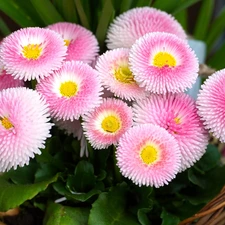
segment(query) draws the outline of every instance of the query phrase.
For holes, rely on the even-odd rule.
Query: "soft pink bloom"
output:
[[[154,93],[163,94],[170,92],[174,93],[179,92],[183,92],[192,86],[195,82],[198,76],[199,65],[198,64],[198,60],[194,52],[187,43],[183,40],[172,34],[156,32],[154,33],[149,33],[137,40],[131,49],[129,58],[130,62],[130,68],[134,75],[134,77],[137,82],[141,87],[145,87],[146,90]]]
[[[175,20],[173,16],[157,9],[149,7],[142,7],[138,8],[134,8],[129,10],[115,18],[111,24],[107,33],[107,46],[109,49],[122,48],[120,47],[129,48],[133,45],[136,40],[147,33],[154,32],[162,32],[171,33],[177,35],[179,38],[184,39],[187,37],[181,25]]]
[[[95,60],[95,58],[98,54],[99,49],[98,42],[96,38],[92,33],[91,31],[90,31],[84,27],[80,26],[80,25],[67,22],[59,22],[48,26],[49,29],[53,30],[61,35],[64,40],[66,46],[68,46],[67,51],[67,55],[66,60],[76,60],[85,62],[90,64],[91,63]]]
[[[34,158],[35,154],[41,154],[40,148],[45,148],[45,142],[46,138],[50,137],[50,130],[53,124],[49,123],[49,119],[50,121],[48,109],[46,102],[43,99],[36,91],[22,87],[18,87],[16,88],[11,88],[5,89],[0,92],[0,163],[0,171],[3,172],[8,170],[12,168],[16,169],[18,165],[19,166],[23,166],[29,163],[30,158]]]
[[[225,142],[225,103],[224,105],[225,99],[225,69],[216,72],[207,79],[201,87],[201,89],[197,98],[197,104],[198,112],[201,118],[204,122],[205,127],[217,138],[220,139],[221,142]]]
[[[1,73],[0,71],[0,91],[4,89],[15,87],[20,87],[24,86],[24,81],[18,79],[14,79],[14,77],[12,75],[8,74],[7,75],[4,69]]]
[[[47,76],[55,70],[59,69],[65,57],[67,49],[61,36],[55,32],[51,30],[42,28],[35,27],[31,28],[24,28],[14,32],[5,38],[1,44],[0,50],[1,54],[1,60],[7,73],[12,74],[16,78],[25,80],[37,79],[42,78]]]
[[[205,130],[199,116],[198,117],[195,101],[191,97],[184,93],[178,93],[180,94],[154,95],[154,94],[150,96],[146,99],[138,102],[133,105],[134,111],[134,116],[135,124],[144,124],[149,123],[158,125],[164,128],[172,134],[178,142],[182,157],[181,160],[181,169],[184,170],[192,166],[196,161],[200,159],[205,152],[208,142],[208,134]]]
[[[96,71],[91,67],[87,64],[82,62],[76,61],[65,61],[60,70],[56,71],[51,75],[43,79],[38,83],[36,87],[37,91],[41,93],[44,97],[49,105],[51,115],[57,119],[70,120],[79,119],[79,117],[98,106],[102,103],[102,99],[100,96],[102,93],[102,89],[98,75]]]
[[[149,186],[153,186],[157,188],[166,184],[175,178],[180,169],[181,156],[177,142],[173,136],[167,131],[165,129],[155,125],[149,124],[139,125],[133,127],[126,132],[121,138],[118,145],[116,152],[117,164],[121,171],[122,175],[132,180],[136,184],[140,186],[144,185]]]
[[[120,137],[131,127],[132,123],[132,110],[126,103],[118,99],[108,98],[103,100],[103,103],[92,112],[88,113],[88,114],[83,116],[83,121],[82,125],[86,136],[92,146],[96,149],[103,149],[108,147],[113,144],[117,144]]]
[[[106,52],[99,57],[96,65],[96,69],[98,72],[102,81],[104,87],[110,91],[116,96],[127,100],[131,100],[140,99],[146,97],[146,92],[144,88],[140,88],[134,79],[134,77],[128,66],[129,49],[121,48],[117,48],[119,49],[110,50]]]
[[[73,135],[73,137],[80,141],[80,157],[83,157],[84,155],[85,154],[88,158],[88,151],[87,142],[85,136],[83,132],[83,127],[82,129],[81,122],[78,120],[72,120],[74,121],[68,120],[53,120],[54,124],[60,129],[65,131],[64,132],[68,135]]]

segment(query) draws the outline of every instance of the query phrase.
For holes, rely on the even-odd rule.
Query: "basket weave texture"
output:
[[[191,217],[186,219],[179,224],[180,225],[225,225],[225,186],[224,186],[220,193],[213,199],[204,207],[196,214]]]

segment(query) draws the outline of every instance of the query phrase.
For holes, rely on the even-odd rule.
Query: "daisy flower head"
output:
[[[102,101],[101,95],[102,93],[102,89],[98,75],[96,70],[87,64],[80,61],[65,61],[60,70],[56,71],[51,75],[45,78],[40,80],[36,87],[37,91],[41,93],[44,97],[49,105],[50,110],[52,117],[58,120],[62,119],[65,120],[70,120],[79,119],[79,117],[98,106],[99,106]]]
[[[195,82],[198,76],[198,72],[199,68],[198,60],[194,52],[186,42],[176,36],[175,35],[161,32],[156,32],[154,33],[149,33],[138,39],[132,47],[130,53],[129,58],[130,64],[130,68],[134,75],[134,77],[137,82],[141,87],[145,87],[146,90],[154,93],[163,94],[170,92],[175,93],[179,92],[183,92],[192,86]]]
[[[181,156],[177,142],[173,136],[167,131],[165,129],[155,125],[149,124],[135,126],[128,130],[121,138],[118,145],[116,152],[117,164],[119,168],[122,175],[132,180],[135,184],[140,186],[144,185],[159,188],[157,187],[163,186],[175,178],[176,174],[179,172],[181,160]]]
[[[187,37],[182,27],[175,19],[175,18],[163,11],[154,8],[148,7],[140,7],[138,8],[134,8],[127,11],[115,18],[111,24],[108,30],[107,34],[107,38],[106,40],[108,49],[112,49],[124,47],[125,48],[129,48],[133,45],[136,40],[147,33],[154,32],[162,32],[171,33],[176,35],[182,39],[186,39]]]
[[[16,88],[11,88],[5,89],[0,92],[0,163],[0,171],[2,172],[7,171],[12,168],[16,169],[18,165],[19,166],[23,166],[28,164],[30,159],[34,157],[35,154],[41,154],[40,148],[44,148],[46,138],[50,137],[50,130],[52,126],[50,122],[48,107],[46,103],[40,95],[34,90],[23,87],[18,87]]]
[[[199,92],[196,103],[197,103],[198,113],[203,121],[205,128],[209,130],[216,138],[220,139],[220,141],[224,143],[225,141],[225,108],[224,104],[225,98],[225,69],[216,72],[210,76],[209,77],[204,83],[201,87],[201,89]]]
[[[24,81],[18,79],[14,79],[14,77],[12,75],[8,74],[7,75],[4,69],[1,73],[0,71],[0,91],[4,89],[15,87],[20,87],[24,86]]]
[[[63,131],[68,135],[73,135],[73,137],[80,141],[80,157],[83,157],[84,155],[85,154],[88,158],[88,151],[87,142],[83,132],[83,127],[82,129],[81,122],[78,120],[72,120],[74,121],[68,120],[57,120],[53,119],[54,124],[61,130],[65,130]]]
[[[96,69],[98,72],[102,81],[103,86],[110,91],[116,96],[128,100],[132,100],[144,98],[146,96],[146,92],[144,88],[139,87],[135,80],[133,75],[129,68],[128,61],[129,53],[129,49],[121,48],[117,48],[119,49],[110,50],[106,52],[99,57],[96,65]]]
[[[126,103],[121,100],[112,98],[103,99],[103,103],[93,111],[83,116],[83,121],[82,125],[84,130],[85,135],[94,149],[103,149],[108,147],[113,144],[117,144],[120,137],[131,127],[132,123],[132,110]]]
[[[182,157],[181,160],[181,170],[184,170],[192,166],[196,161],[200,159],[205,152],[208,142],[208,134],[204,128],[201,120],[197,113],[197,110],[195,102],[190,96],[184,93],[171,94],[161,95],[154,94],[143,100],[137,102],[133,104],[134,120],[135,125],[148,123],[157,125],[167,130],[177,140]]]
[[[90,64],[94,61],[96,56],[97,56],[99,51],[99,47],[98,42],[96,38],[92,33],[92,32],[85,28],[77,24],[66,22],[59,22],[48,26],[49,29],[53,30],[61,35],[64,40],[64,42],[67,47],[67,53],[66,60],[73,60],[82,61]]]
[[[5,69],[7,73],[12,74],[16,78],[26,80],[39,79],[47,76],[55,70],[60,69],[62,62],[65,58],[67,49],[62,38],[55,32],[51,30],[37,27],[31,27],[29,28],[23,28],[12,33],[4,39],[2,43],[0,49],[1,55],[1,59],[4,65],[4,69]]]

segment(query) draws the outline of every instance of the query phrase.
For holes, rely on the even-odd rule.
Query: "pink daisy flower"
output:
[[[179,38],[184,39],[187,37],[182,27],[171,15],[157,9],[149,7],[141,7],[139,8],[134,8],[129,10],[115,18],[111,24],[107,33],[107,41],[106,39],[108,49],[112,49],[124,47],[125,48],[129,48],[133,45],[136,40],[147,33],[154,32],[162,32],[171,33],[177,35]]]
[[[134,79],[134,77],[128,66],[129,49],[120,48],[112,50],[106,52],[99,57],[97,62],[96,69],[98,71],[104,87],[110,91],[116,96],[127,100],[131,100],[140,99],[146,97],[146,92],[144,88],[140,88]]]
[[[74,121],[68,120],[53,120],[54,123],[59,129],[64,130],[67,135],[73,135],[73,137],[80,141],[80,157],[83,157],[85,153],[86,157],[88,157],[88,149],[87,142],[85,136],[83,132],[83,127],[82,129],[81,122],[78,120],[72,120]]]
[[[192,166],[196,161],[200,159],[205,152],[208,142],[208,134],[205,130],[199,116],[198,116],[196,107],[195,102],[191,97],[184,93],[180,93],[178,94],[156,95],[152,95],[148,98],[144,100],[138,102],[133,104],[134,114],[134,118],[135,124],[144,124],[148,123],[158,125],[164,128],[175,137],[178,142],[182,157],[181,160],[181,169],[184,170]]]
[[[16,78],[25,80],[38,79],[47,76],[55,70],[59,69],[65,57],[67,48],[66,47],[63,40],[60,35],[53,31],[48,29],[35,27],[31,28],[24,28],[14,32],[5,38],[1,44],[0,53],[1,51],[1,59],[4,65],[4,69],[5,69],[7,73],[12,74]]]
[[[12,168],[16,169],[18,165],[19,166],[23,166],[28,164],[30,159],[34,157],[34,154],[41,154],[40,148],[44,148],[46,138],[50,137],[50,130],[52,125],[49,121],[49,115],[48,108],[46,103],[36,91],[22,87],[18,87],[14,88],[5,89],[0,92],[0,163],[0,171],[2,172],[7,171]]]
[[[117,144],[120,137],[131,127],[132,123],[132,110],[126,103],[118,99],[108,98],[103,100],[103,103],[92,112],[88,113],[89,114],[84,115],[83,120],[82,127],[83,125],[84,132],[91,145],[96,149],[103,149],[108,147],[113,144]]]
[[[92,33],[92,32],[81,26],[80,25],[67,22],[58,22],[47,27],[52,30],[53,30],[61,35],[64,40],[65,44],[67,47],[67,55],[66,60],[73,60],[82,61],[90,64],[91,63],[95,60],[95,58],[98,54],[99,49],[98,42],[96,38]]]
[[[144,185],[149,186],[153,186],[157,188],[166,184],[175,178],[180,169],[180,160],[181,156],[177,142],[173,136],[169,132],[162,128],[158,126],[149,124],[135,126],[128,130],[121,138],[118,145],[116,152],[117,164],[120,169],[122,175],[132,180],[135,184],[140,186]]]
[[[172,34],[156,32],[154,33],[149,33],[137,40],[131,49],[129,58],[130,62],[130,68],[134,75],[134,77],[137,82],[141,87],[145,87],[146,90],[154,93],[163,94],[170,92],[176,93],[177,92],[183,92],[192,86],[195,82],[198,76],[198,72],[199,68],[198,60],[194,52],[186,42],[176,36]]]
[[[20,87],[24,86],[24,81],[16,79],[14,79],[14,77],[12,75],[8,74],[7,75],[4,69],[1,73],[0,71],[0,91],[4,89],[15,87]]]
[[[41,93],[44,97],[49,105],[51,115],[57,119],[69,120],[74,121],[72,120],[77,119],[85,113],[92,110],[101,104],[102,100],[100,96],[102,93],[102,88],[100,84],[100,80],[96,71],[91,67],[87,64],[82,62],[76,61],[68,61],[64,62],[60,70],[56,71],[51,75],[43,79],[38,83],[36,87],[37,91]]]
[[[201,87],[201,89],[197,98],[197,104],[198,112],[201,118],[204,122],[205,127],[217,138],[220,139],[221,142],[225,142],[225,107],[224,103],[225,99],[225,69],[216,72],[207,79]]]

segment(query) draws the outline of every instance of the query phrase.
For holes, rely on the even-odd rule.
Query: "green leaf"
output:
[[[195,38],[200,40],[204,40],[208,33],[208,27],[212,16],[214,5],[214,0],[204,0],[201,5],[198,17],[196,23],[194,31],[194,36]]]
[[[202,0],[166,0],[168,1],[162,0],[157,0],[153,2],[153,7],[160,9],[169,13],[175,14],[182,10],[183,10]]]
[[[201,174],[197,174],[199,173],[194,169],[190,168],[192,169],[188,170],[188,177],[191,182],[196,185],[202,188],[205,188],[205,184],[204,180],[205,182],[204,178],[202,178]]]
[[[6,22],[0,17],[0,32],[4,35],[2,36],[6,36],[10,34],[11,32],[11,31],[8,26]]]
[[[221,167],[217,167],[209,171],[205,174],[204,175],[198,174],[198,179],[200,180],[201,178],[201,183],[205,182],[204,183],[204,189],[197,186],[191,188],[187,188],[187,189],[183,191],[181,196],[189,201],[190,201],[191,204],[195,205],[204,204],[206,203],[218,194],[219,192],[225,184],[225,177],[224,177],[220,175],[225,173],[225,166]]]
[[[84,192],[88,191],[94,187],[96,179],[94,173],[94,168],[92,164],[86,161],[82,160],[83,161],[79,161],[75,169],[74,175],[73,175],[68,178],[67,185],[71,191]]]
[[[209,65],[211,67],[216,69],[217,70],[223,69],[224,67],[224,61],[220,59],[222,59],[225,58],[225,43],[223,43],[217,51],[207,59],[207,65]]]
[[[182,10],[186,9],[200,1],[203,1],[201,0],[178,0],[177,3],[177,7],[175,7],[172,13],[175,14],[181,11]]]
[[[40,169],[39,167],[35,174],[35,182],[38,182],[43,181],[47,179],[48,179],[56,174],[57,174],[58,171],[56,167],[55,167],[50,164],[40,164]]]
[[[34,175],[36,171],[38,168],[38,164],[31,160],[29,164],[30,165],[23,166],[25,167],[20,167],[15,170],[11,170],[7,173],[7,177],[11,179],[15,184],[32,184],[34,181]]]
[[[81,23],[81,25],[88,29],[90,29],[90,26],[88,18],[85,12],[84,8],[82,4],[82,1],[80,0],[74,0],[76,7]]]
[[[59,14],[54,6],[51,2],[50,0],[30,0],[36,10],[39,14],[39,15],[43,21],[45,25],[49,25],[57,22],[64,21],[64,20],[60,14]]]
[[[176,216],[173,215],[169,213],[164,209],[163,210],[160,217],[162,218],[162,225],[178,225],[180,221],[180,219]]]
[[[208,48],[208,51],[210,51],[214,45],[216,40],[218,39],[223,32],[225,28],[225,22],[224,24],[225,18],[225,7],[223,7],[220,12],[217,18],[211,23],[210,27],[207,31],[206,43]]]
[[[103,47],[105,40],[106,35],[110,21],[114,12],[114,10],[113,6],[111,2],[111,0],[106,0],[103,8],[102,11],[101,17],[100,17],[96,31],[96,36],[99,42],[100,47],[103,48]]]
[[[135,7],[137,7],[150,6],[152,1],[153,0],[138,0],[136,4],[135,3]]]
[[[24,0],[19,0],[19,1],[17,0],[16,2],[19,6],[21,8],[26,12],[26,14],[30,16],[36,25],[37,26],[44,26],[44,24],[38,13],[35,9],[30,1]]]
[[[100,194],[98,199],[93,203],[89,218],[88,224],[91,225],[127,225],[127,224],[132,225],[138,225],[138,223],[135,218],[134,218],[126,212],[126,185],[123,184],[118,186],[111,188],[109,192]]]
[[[23,203],[27,200],[31,199],[35,196],[40,192],[45,190],[48,186],[50,184],[56,181],[58,177],[58,175],[55,176],[47,180],[40,182],[32,184],[14,184],[8,181],[7,173],[2,176],[0,176],[0,211],[6,211],[12,208],[13,208],[17,207]]]
[[[220,163],[220,159],[221,157],[220,153],[215,145],[209,144],[207,147],[206,152],[202,157],[202,158],[193,166],[199,170],[204,171],[208,171],[212,169]]]
[[[61,205],[59,204],[52,203],[48,204],[46,213],[44,218],[43,225],[86,225],[88,221],[89,209],[87,208],[70,207]]]
[[[78,17],[75,5],[74,0],[61,0],[61,8],[63,17],[67,20],[65,21],[67,21],[75,23],[78,23]]]
[[[32,18],[28,15],[24,9],[20,7],[20,5],[16,2],[18,1],[10,0],[6,1],[4,0],[0,0],[0,10],[2,11],[7,15],[19,25],[22,27],[29,27],[36,26],[36,25]]]
[[[72,192],[68,191],[65,187],[63,183],[58,182],[53,184],[53,187],[55,190],[57,192],[63,196],[64,196],[68,199],[78,201],[84,202],[86,201],[95,195],[102,193],[100,189],[102,189],[101,183],[97,183],[97,184],[94,189],[93,189],[86,193]]]
[[[173,11],[176,7],[178,3],[181,0],[166,0],[168,1],[162,0],[155,0],[152,6],[152,7],[157,8],[161,10],[165,11],[169,13]]]
[[[179,12],[174,15],[175,19],[180,23],[184,30],[187,30],[188,28],[188,15],[187,10],[183,10]]]
[[[122,13],[130,9],[132,4],[133,0],[122,0],[121,2],[120,9],[120,13]]]
[[[145,215],[151,211],[151,209],[147,208],[141,208],[143,209],[139,209],[137,214],[138,218],[139,221],[141,225],[149,225],[151,224],[149,220],[147,215]]]

